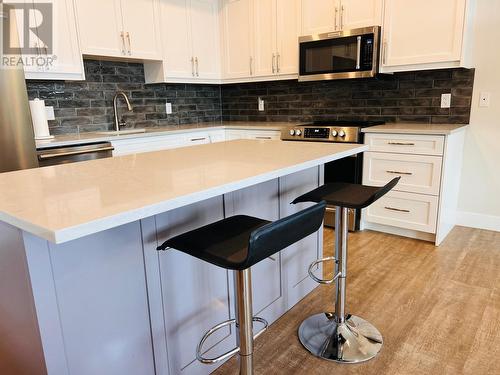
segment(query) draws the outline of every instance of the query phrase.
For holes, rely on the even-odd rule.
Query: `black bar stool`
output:
[[[342,363],[356,363],[366,361],[376,356],[382,347],[383,342],[382,335],[373,325],[358,316],[346,314],[345,310],[346,298],[348,215],[348,208],[361,209],[370,205],[387,193],[399,182],[400,177],[394,179],[381,188],[345,183],[333,183],[324,185],[295,199],[293,203],[326,201],[328,205],[336,205],[335,232],[335,257],[327,257],[313,262],[309,268],[309,275],[317,282],[323,284],[330,284],[336,281],[335,312],[320,313],[312,316],[303,321],[298,332],[301,343],[309,352],[318,357]],[[335,261],[335,267],[334,278],[326,280],[318,278],[312,273],[315,266],[327,261]]]
[[[235,314],[236,318],[219,324],[207,331],[198,345],[196,354],[199,361],[208,364],[219,362],[235,354],[239,353],[240,367],[240,374],[253,374],[253,340],[266,330],[268,324],[263,318],[253,317],[252,308],[251,267],[285,248],[315,232],[321,227],[326,207],[326,202],[321,202],[313,206],[275,222],[271,222],[253,217],[240,215],[227,218],[185,233],[170,239],[160,246],[157,250],[175,249],[215,265],[234,271],[234,278],[236,298],[235,305]],[[226,353],[216,358],[203,358],[203,345],[210,335],[218,330],[234,323],[238,329],[237,347]],[[265,327],[254,336],[253,331],[253,321],[262,323]]]

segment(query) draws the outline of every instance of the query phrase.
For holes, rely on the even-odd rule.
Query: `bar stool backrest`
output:
[[[250,266],[255,264],[268,257],[297,242],[315,232],[321,227],[324,217],[326,206],[326,202],[323,201],[315,205],[289,216],[268,224],[259,228],[252,232],[249,239],[247,263]]]

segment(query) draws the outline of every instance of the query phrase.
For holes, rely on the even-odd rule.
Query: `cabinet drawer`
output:
[[[395,188],[395,190],[409,192],[426,194],[439,195],[440,188],[442,161],[442,157],[436,156],[429,156],[402,154],[383,153],[375,152],[366,152],[364,155],[363,178],[363,183],[368,185],[377,186],[382,186],[392,179],[397,176],[401,176],[401,180]]]
[[[381,224],[418,231],[432,233],[436,233],[436,227],[438,207],[438,197],[426,195],[392,191],[367,208],[365,212],[365,220],[369,222]]]
[[[401,153],[431,155],[437,155],[442,156],[444,148],[444,136],[422,135],[394,134],[367,134],[365,140],[365,144],[369,145],[369,150],[371,151],[397,153]]]
[[[260,131],[246,131],[245,134],[245,138],[247,139],[264,140],[280,140],[281,138],[281,132],[279,131],[264,130]]]

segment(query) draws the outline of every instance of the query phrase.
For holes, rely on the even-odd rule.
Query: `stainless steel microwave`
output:
[[[339,31],[303,37],[299,37],[299,81],[308,81],[374,77],[378,74],[379,64],[380,26],[374,26],[343,31]]]

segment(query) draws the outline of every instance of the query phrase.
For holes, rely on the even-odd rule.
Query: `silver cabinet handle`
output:
[[[128,54],[130,57],[131,53],[131,39],[129,31],[128,33],[127,31],[126,36],[128,43]]]
[[[337,24],[338,11],[338,7],[335,7],[334,25],[334,30],[337,30],[338,29]]]
[[[403,175],[408,175],[410,176],[414,174],[411,172],[404,172],[388,170],[386,172],[390,174]]]
[[[191,58],[192,75],[194,78],[195,74],[195,70],[194,61],[194,57]]]
[[[340,29],[342,30],[344,26],[344,18],[343,20],[344,10],[345,10],[343,5],[341,6],[340,19]]]
[[[415,143],[409,142],[397,142],[389,141],[388,144],[389,145],[407,146],[415,146]]]
[[[387,210],[393,211],[406,213],[410,213],[410,210],[402,209],[395,208],[391,207],[383,207]]]
[[[195,62],[196,76],[199,77],[199,64],[198,57],[195,57]]]
[[[277,258],[273,256],[269,256],[268,259],[273,260],[271,261],[276,262],[277,260]]]
[[[125,55],[126,55],[126,50],[125,35],[123,31],[120,34],[122,41],[122,54]]]
[[[255,139],[267,140],[271,140],[272,138],[269,136],[265,137],[267,136],[256,136]]]
[[[277,73],[280,73],[281,67],[280,68],[281,58],[280,53],[278,53],[277,56]]]
[[[41,154],[37,157],[41,160],[45,159],[49,159],[67,156],[76,155],[86,154],[91,153],[95,153],[109,151],[113,151],[115,147],[109,146],[111,147],[104,147],[99,149],[89,150],[84,150],[67,152],[50,154]]]
[[[358,36],[357,39],[357,54],[356,65],[356,69],[359,70],[360,68],[361,50],[361,36]]]
[[[192,142],[199,141],[203,141],[207,139],[206,137],[202,138],[193,138],[189,140]]]
[[[250,57],[249,61],[250,71],[250,75],[253,75],[253,57]]]
[[[275,66],[276,60],[276,56],[273,52],[272,57],[272,72],[274,75],[276,71]]]

